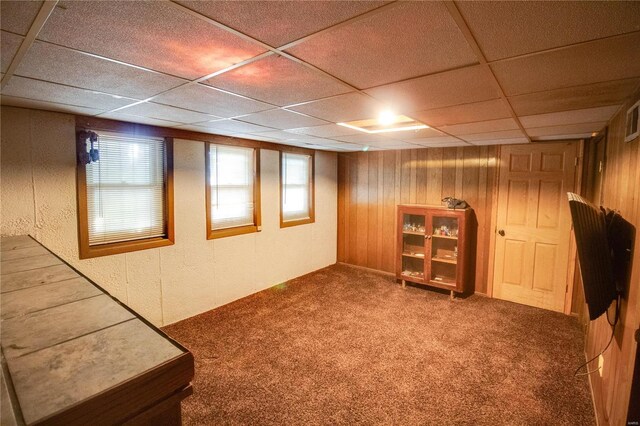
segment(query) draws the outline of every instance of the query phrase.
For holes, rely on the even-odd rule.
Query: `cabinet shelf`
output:
[[[433,257],[431,260],[433,261],[450,264],[456,265],[457,263],[457,259],[446,258],[442,257]]]
[[[404,231],[403,229],[402,233],[405,234],[410,235],[414,235],[425,236],[425,232],[413,231]]]
[[[424,253],[402,253],[402,256],[414,258],[424,259],[425,257]]]
[[[447,239],[452,240],[456,240],[459,238],[457,237],[449,236],[439,235],[435,235],[435,234],[431,236],[434,238]]]

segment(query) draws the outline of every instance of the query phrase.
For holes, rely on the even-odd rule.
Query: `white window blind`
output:
[[[163,139],[126,137],[128,136],[100,132],[97,145],[100,156],[100,160],[86,165],[87,200],[89,245],[95,245],[165,236],[165,144]]]
[[[282,213],[284,221],[290,221],[310,218],[310,174],[312,157],[307,155],[287,153],[283,153],[282,158],[282,202]]]
[[[210,145],[209,150],[210,195],[211,229],[216,230],[249,225],[255,225],[254,216],[254,149],[221,145]]]

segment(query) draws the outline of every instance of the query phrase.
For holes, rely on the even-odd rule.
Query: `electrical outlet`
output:
[[[601,378],[603,374],[604,364],[604,359],[603,355],[600,355],[598,359],[598,371]]]

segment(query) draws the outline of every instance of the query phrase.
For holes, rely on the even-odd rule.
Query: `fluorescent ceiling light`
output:
[[[374,134],[425,129],[430,127],[404,115],[393,115],[390,111],[385,111],[376,119],[361,120],[343,123],[343,122],[335,123],[341,126],[369,134]]]

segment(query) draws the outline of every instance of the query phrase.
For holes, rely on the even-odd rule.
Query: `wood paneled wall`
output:
[[[475,291],[479,293],[487,293],[487,274],[489,266],[489,246],[497,151],[497,146],[441,148],[351,153],[340,155],[338,165],[338,261],[383,271],[394,273],[396,229],[395,225],[397,204],[419,204],[442,205],[441,198],[448,196],[465,199],[474,210],[477,223],[477,239]]]
[[[630,402],[630,394],[637,344],[634,339],[634,332],[640,325],[640,234],[638,230],[640,226],[640,138],[624,143],[625,118],[627,109],[640,98],[640,92],[636,95],[611,121],[608,130],[608,134],[603,192],[603,205],[609,208],[619,210],[623,217],[636,227],[636,239],[633,257],[633,265],[630,283],[621,306],[622,314],[616,330],[614,342],[604,355],[604,366],[601,378],[598,372],[590,375],[597,415],[600,425],[627,425],[627,410],[630,404],[640,404],[638,400]],[[605,347],[611,334],[611,328],[603,316],[588,325],[586,352],[588,358],[595,356]],[[613,319],[613,308],[609,314]],[[594,362],[589,369],[598,365]]]

